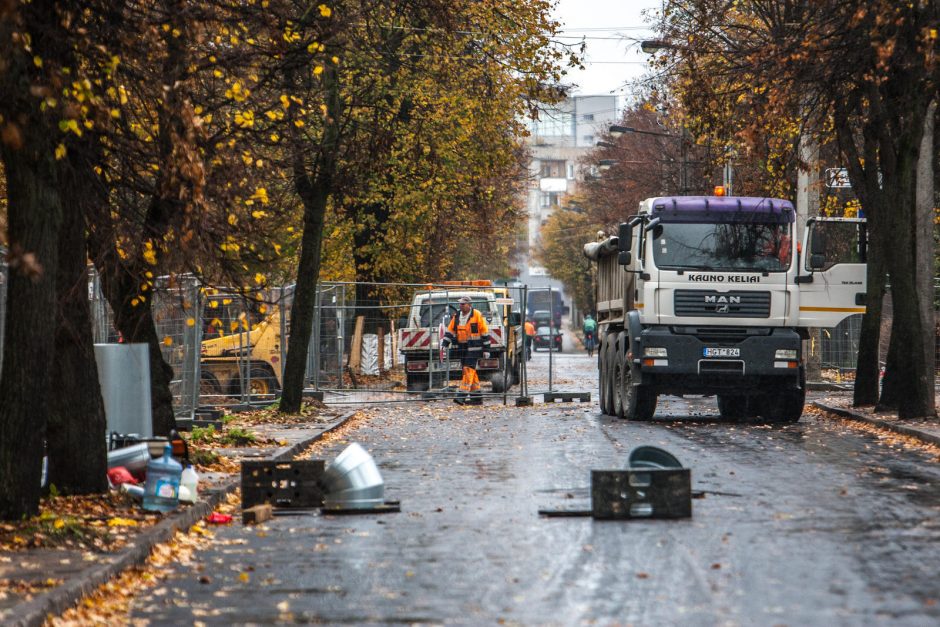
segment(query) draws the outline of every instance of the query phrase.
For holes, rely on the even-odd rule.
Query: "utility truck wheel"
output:
[[[745,418],[751,413],[749,410],[750,405],[748,397],[744,395],[726,394],[719,394],[717,397],[718,406],[720,411],[721,417],[728,420],[737,420]]]
[[[501,393],[508,389],[511,385],[511,373],[504,372],[502,365],[504,358],[500,358],[500,367],[498,371],[493,373],[490,380],[493,393]]]
[[[422,375],[420,374],[409,374],[406,375],[407,385],[407,391],[426,391],[428,388],[428,378],[427,374]]]
[[[642,385],[634,385],[634,371],[628,364],[624,365],[621,387],[622,391],[623,417],[629,420],[642,421],[648,421],[653,418],[658,400],[658,396],[647,387]]]

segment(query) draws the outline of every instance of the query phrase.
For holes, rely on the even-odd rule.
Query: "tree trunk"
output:
[[[874,240],[879,234],[870,221],[867,263],[867,295],[866,312],[863,317],[862,321],[856,367],[856,376],[853,395],[853,406],[873,406],[879,403],[880,371],[880,338],[883,306],[885,290],[885,266],[883,256],[883,246]]]
[[[87,255],[84,206],[98,196],[93,191],[82,187],[82,181],[94,180],[93,176],[73,176],[73,169],[66,167],[60,170],[64,190],[82,189],[69,209],[64,211],[62,227],[60,231],[56,285],[58,302],[55,338],[55,360],[53,366],[53,378],[58,393],[53,396],[48,432],[49,481],[62,493],[73,494],[101,493],[108,489],[107,472],[106,420],[95,358],[88,293]]]
[[[885,385],[889,393],[896,394],[899,419],[935,416],[934,391],[934,372],[932,358],[928,361],[924,344],[934,338],[934,328],[922,315],[924,308],[921,301],[929,296],[919,292],[914,269],[918,260],[917,249],[920,244],[915,235],[915,178],[918,150],[907,151],[899,150],[896,181],[890,183],[885,176],[885,189],[889,196],[898,199],[893,217],[888,259],[891,272],[891,284],[894,312],[891,341]],[[892,351],[898,359],[891,360]],[[920,135],[916,146],[920,147]]]
[[[279,411],[283,413],[298,413],[301,408],[308,350],[315,320],[316,294],[319,276],[323,225],[327,204],[332,193],[336,166],[336,152],[339,135],[341,106],[336,70],[332,65],[323,75],[327,93],[328,118],[318,160],[315,167],[316,175],[313,179],[308,175],[303,154],[303,140],[294,128],[292,138],[294,186],[304,205],[304,228],[301,245],[301,253],[290,320],[290,329]]]
[[[53,138],[57,137],[57,130],[33,118],[22,131],[23,143],[19,148],[0,141],[0,152],[5,168],[8,198],[8,230],[10,246],[10,262],[2,378],[0,382],[0,519],[17,520],[37,513],[41,491],[40,486],[44,439],[51,405],[50,398],[60,392],[52,378],[56,308],[57,239],[62,213],[58,188]]]

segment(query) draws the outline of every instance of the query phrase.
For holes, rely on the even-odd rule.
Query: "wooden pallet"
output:
[[[555,400],[559,400],[563,402],[572,402],[576,400],[580,402],[591,402],[591,392],[547,392],[543,394],[543,400],[545,403],[554,402]]]

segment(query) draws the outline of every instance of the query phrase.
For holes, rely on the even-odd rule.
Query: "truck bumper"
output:
[[[787,328],[649,327],[641,332],[638,352],[632,356],[634,364],[638,365],[642,384],[648,385],[658,393],[679,394],[706,394],[728,392],[747,394],[765,391],[771,386],[775,389],[796,389],[800,387],[800,372],[802,368],[801,340],[796,331]]]

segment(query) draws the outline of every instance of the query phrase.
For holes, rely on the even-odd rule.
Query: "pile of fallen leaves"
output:
[[[825,381],[839,383],[848,382],[852,382],[856,379],[856,374],[855,370],[834,368],[823,368],[821,371],[821,378]]]
[[[304,400],[299,414],[282,414],[276,406],[244,412],[234,415],[230,423],[237,426],[250,426],[264,424],[291,424],[324,423],[334,421],[338,414],[333,410],[328,408],[323,402],[313,399]]]
[[[0,552],[27,550],[34,548],[58,548],[88,551],[109,552],[123,548],[138,529],[151,526],[161,519],[159,515],[143,510],[138,502],[126,495],[114,492],[101,495],[79,496],[58,496],[41,499],[39,515],[21,521],[0,523]]]
[[[170,563],[194,564],[196,552],[207,548],[213,540],[215,533],[202,520],[185,532],[177,532],[171,541],[156,545],[144,566],[131,568],[115,578],[103,584],[96,590],[87,596],[76,606],[67,610],[59,617],[51,617],[47,624],[57,627],[81,625],[131,624],[130,609],[132,601],[146,590],[161,585],[171,571],[165,567]],[[240,505],[240,495],[230,494],[216,510],[223,513],[236,514]],[[207,576],[202,576],[199,581],[204,581]]]

